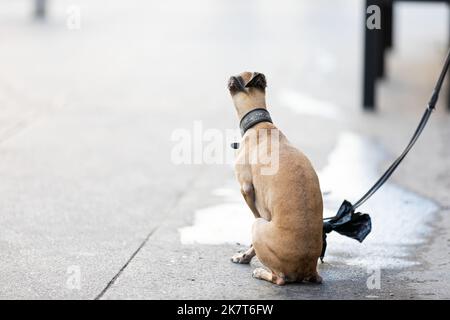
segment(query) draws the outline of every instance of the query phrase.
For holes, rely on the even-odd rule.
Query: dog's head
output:
[[[230,77],[228,84],[228,88],[239,116],[246,114],[249,111],[256,108],[266,108],[265,91],[267,84],[264,74],[256,72],[243,72],[238,75]]]

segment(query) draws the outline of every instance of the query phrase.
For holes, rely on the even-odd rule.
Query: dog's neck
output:
[[[257,124],[263,122],[268,122],[272,123],[272,120],[269,113],[266,108],[253,108],[253,109],[249,111],[244,115],[243,116],[240,121],[240,126],[241,134],[244,135],[247,130],[248,130]]]
[[[239,92],[233,95],[233,100],[235,107],[239,120],[241,120],[247,113],[256,108],[266,108],[266,100],[264,92],[261,91],[254,88],[249,88],[247,92]]]

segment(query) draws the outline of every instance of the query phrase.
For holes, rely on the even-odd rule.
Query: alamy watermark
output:
[[[381,10],[379,6],[377,5],[371,5],[367,7],[366,12],[369,15],[366,20],[366,27],[370,30],[379,29],[377,30],[381,29]]]
[[[73,265],[68,267],[66,273],[68,276],[66,280],[66,287],[70,290],[80,290],[81,288],[81,270],[80,266],[76,265]]]
[[[367,270],[367,274],[369,274],[369,275],[366,281],[366,285],[369,290],[377,290],[381,289],[381,268],[379,267],[368,267]]]
[[[192,130],[180,128],[173,131],[171,135],[171,140],[174,144],[171,151],[171,162],[177,165],[208,164],[244,164],[258,165],[262,175],[271,175],[276,174],[279,168],[279,153],[280,149],[279,140],[279,131],[276,129],[249,129],[240,143],[240,148],[237,155],[233,151],[230,146],[231,143],[241,140],[238,130],[230,129],[222,131],[218,129],[204,129],[201,121],[194,121]]]
[[[81,10],[80,6],[76,5],[70,5],[66,10],[66,15],[67,13],[66,20],[66,28],[72,31],[81,29]]]

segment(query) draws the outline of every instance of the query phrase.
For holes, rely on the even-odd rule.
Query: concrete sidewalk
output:
[[[387,78],[379,87],[379,113],[365,114],[360,109],[362,30],[360,1],[284,1],[279,5],[258,1],[234,2],[197,0],[188,4],[181,1],[148,2],[96,1],[79,0],[82,20],[81,30],[68,31],[65,20],[68,1],[54,2],[48,22],[31,22],[25,14],[28,1],[0,2],[0,39],[0,78],[0,299],[164,299],[168,298],[259,299],[353,299],[450,298],[447,279],[450,269],[450,195],[450,118],[442,101],[417,145],[394,176],[388,190],[361,209],[371,212],[375,230],[364,244],[331,237],[326,262],[319,268],[325,284],[277,287],[251,278],[251,266],[234,265],[228,260],[234,252],[245,247],[246,231],[229,232],[228,223],[245,227],[251,214],[234,194],[237,189],[231,165],[175,165],[171,158],[173,130],[191,129],[199,119],[205,129],[236,129],[237,120],[225,87],[229,75],[245,70],[263,71],[269,80],[268,97],[272,117],[291,141],[308,155],[319,173],[335,167],[329,155],[337,155],[342,137],[353,137],[369,147],[358,155],[376,155],[375,172],[362,170],[361,179],[352,186],[324,189],[332,197],[355,190],[356,194],[368,187],[364,179],[381,172],[402,149],[415,128],[437,76],[446,50],[447,11],[445,6],[399,5],[394,51],[388,55]],[[214,214],[218,222],[205,225],[212,230],[221,222],[225,240],[182,242],[182,230],[199,227],[199,212]],[[381,277],[379,289],[367,287],[372,259],[377,259]],[[339,164],[356,173],[359,163],[349,150],[349,160]],[[411,237],[400,243],[392,243],[395,234]],[[385,198],[390,194],[401,191],[400,197]],[[426,208],[422,217],[416,209]]]

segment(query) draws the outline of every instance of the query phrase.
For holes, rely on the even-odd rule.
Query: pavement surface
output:
[[[399,188],[404,193],[397,197],[372,199],[363,209],[371,213],[374,225],[373,237],[363,244],[331,237],[326,261],[318,267],[325,282],[321,285],[298,284],[279,287],[251,278],[252,265],[234,265],[229,260],[234,253],[245,248],[245,219],[252,215],[232,192],[237,189],[230,163],[176,165],[173,160],[174,132],[188,130],[195,144],[195,126],[200,120],[203,129],[236,130],[238,123],[225,85],[229,76],[244,70],[264,72],[268,79],[268,98],[272,118],[292,142],[306,153],[319,173],[334,167],[338,147],[349,135],[385,154],[374,165],[375,174],[365,167],[360,171],[351,146],[345,169],[364,177],[379,174],[403,148],[417,124],[437,76],[446,50],[448,13],[445,4],[397,4],[394,48],[387,56],[387,77],[379,84],[377,113],[364,113],[360,107],[363,7],[358,0],[280,1],[146,1],[52,1],[47,21],[34,21],[30,16],[30,1],[0,1],[0,239],[0,299],[8,299],[340,299],[449,299],[450,243],[450,114],[444,110],[445,94],[415,149],[393,176],[384,198]],[[72,30],[66,19],[79,8],[81,28]],[[222,234],[196,241],[202,233],[195,230],[216,230],[219,220]],[[369,186],[364,179],[340,190],[363,190]],[[194,230],[192,240],[182,242],[183,230]],[[201,213],[215,217],[201,226]],[[229,139],[223,136],[224,153],[229,154]],[[332,195],[340,191],[321,186]],[[231,214],[242,211],[243,221]],[[367,155],[367,149],[358,149],[361,155]]]

